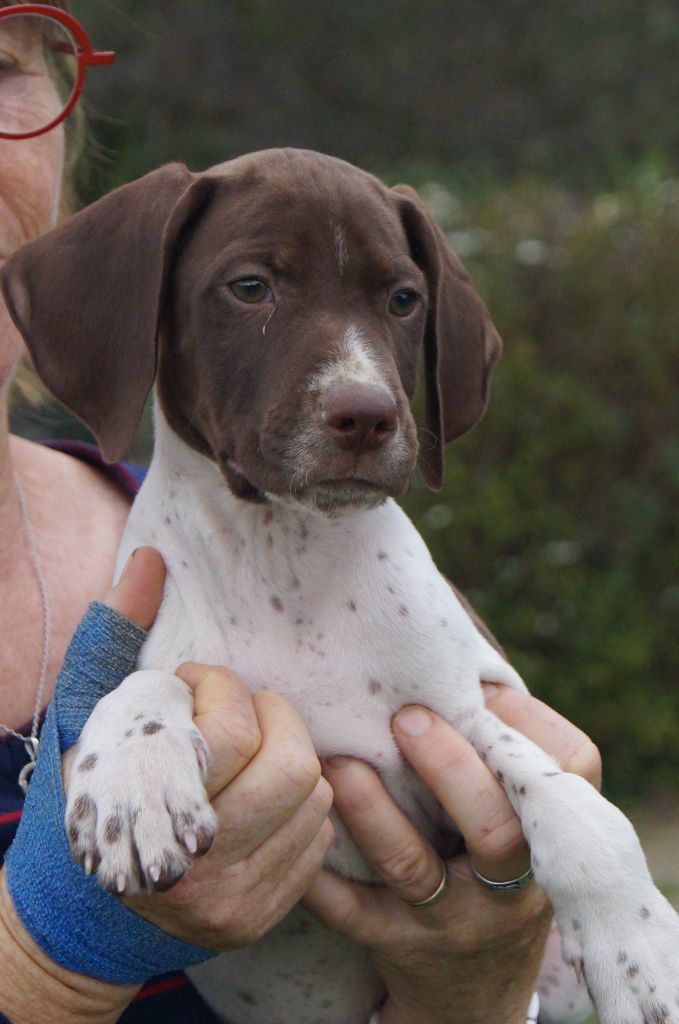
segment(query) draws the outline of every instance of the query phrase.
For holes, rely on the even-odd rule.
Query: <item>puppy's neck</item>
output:
[[[146,493],[153,492],[154,516],[160,527],[168,526],[180,541],[183,534],[193,546],[199,538],[218,559],[217,549],[225,545],[231,549],[230,555],[249,559],[266,557],[270,567],[273,558],[289,567],[291,559],[305,554],[312,543],[315,559],[351,558],[351,552],[361,547],[361,537],[373,539],[382,519],[390,516],[397,507],[390,499],[375,508],[361,509],[339,518],[329,518],[292,500],[275,500],[265,504],[253,504],[234,495],[215,462],[187,445],[170,427],[157,401],[154,410],[155,438],[154,452],[145,487]]]

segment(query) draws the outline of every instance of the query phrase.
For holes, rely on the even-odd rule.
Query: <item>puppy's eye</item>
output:
[[[389,303],[389,311],[394,315],[400,317],[406,317],[413,311],[418,302],[419,298],[418,293],[411,289],[401,289],[393,294]]]
[[[271,292],[267,284],[259,278],[246,278],[231,282],[230,287],[237,298],[244,302],[251,304],[261,303],[267,301],[272,297]]]

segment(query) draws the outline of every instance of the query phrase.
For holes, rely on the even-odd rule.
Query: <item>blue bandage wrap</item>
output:
[[[93,603],[73,636],[42,731],[39,753],[18,832],[6,858],[7,883],[17,914],[36,943],[52,960],[68,970],[114,984],[137,984],[158,974],[191,966],[215,956],[215,952],[175,939],[125,907],[115,896],[101,889],[94,877],[87,877],[72,857],[64,825],[65,799],[61,771],[61,753],[76,743],[96,703],[134,670],[146,632],[104,604]]]

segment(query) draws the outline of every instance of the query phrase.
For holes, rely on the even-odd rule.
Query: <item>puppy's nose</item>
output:
[[[385,388],[362,384],[336,385],[325,394],[321,404],[322,416],[337,443],[350,450],[360,451],[380,448],[395,433],[398,421],[396,403],[390,394]]]

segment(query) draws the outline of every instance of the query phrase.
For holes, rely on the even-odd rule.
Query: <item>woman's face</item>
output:
[[[60,125],[45,134],[29,139],[13,140],[0,139],[0,266],[21,245],[48,230],[57,221],[64,156],[64,127]],[[0,125],[12,125],[8,130],[21,131],[34,126],[38,118],[41,124],[49,123],[63,107],[45,61],[42,35],[39,29],[41,19],[23,16],[0,19]],[[2,302],[0,310],[0,391],[7,381],[20,350],[20,341]]]

